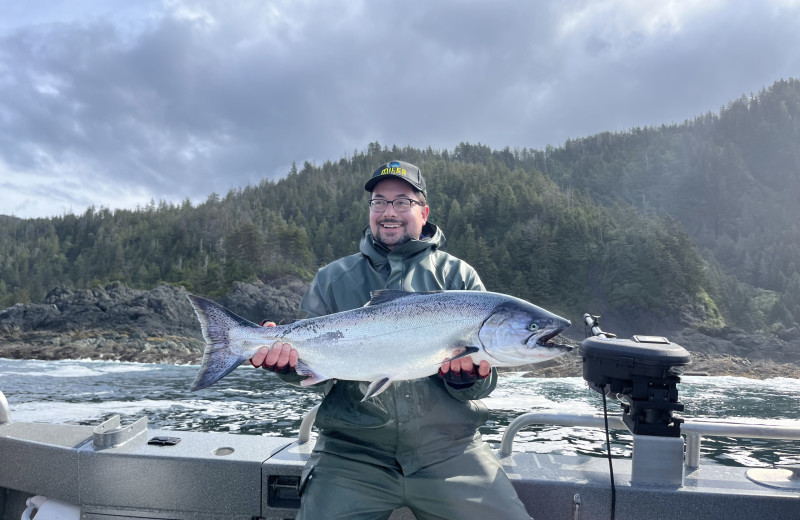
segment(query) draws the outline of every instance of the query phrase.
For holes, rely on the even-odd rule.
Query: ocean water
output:
[[[322,398],[318,391],[291,387],[265,371],[243,366],[210,388],[194,393],[187,390],[199,367],[115,362],[12,360],[0,358],[0,389],[8,400],[13,421],[96,425],[114,415],[120,415],[124,424],[147,415],[150,427],[178,431],[212,431],[251,435],[296,436],[303,417]],[[680,401],[685,404],[684,419],[720,420],[739,423],[780,425],[800,428],[800,380],[782,378],[759,380],[731,377],[703,377],[685,376],[679,386]],[[502,373],[497,389],[484,402],[492,411],[491,418],[481,430],[485,440],[498,447],[505,427],[517,416],[527,412],[602,413],[602,397],[589,389],[581,378],[526,378],[520,373]],[[800,441],[703,437],[701,455],[729,465],[766,467],[775,464],[800,464]],[[514,440],[514,450],[543,453],[605,455],[605,433],[602,429],[549,426],[531,426],[521,431]],[[618,457],[631,457],[632,436],[626,432],[612,430],[612,453]],[[609,413],[620,413],[619,404],[609,400]]]

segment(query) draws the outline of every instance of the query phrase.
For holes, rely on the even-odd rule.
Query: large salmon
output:
[[[570,347],[547,342],[570,325],[569,321],[518,298],[492,292],[462,291],[413,292],[383,290],[372,293],[372,298],[364,307],[274,327],[261,327],[238,316],[210,300],[193,295],[188,296],[199,319],[207,345],[203,356],[202,365],[190,389],[197,390],[210,386],[248,359],[261,347],[278,341],[291,343],[298,352],[297,372],[308,377],[300,384],[307,386],[331,379],[366,381],[371,383],[364,399],[381,393],[395,380],[415,379],[435,374],[444,360],[452,355],[455,349],[466,347],[461,356],[471,355],[476,364],[485,359],[494,367],[513,367],[547,360],[569,351]]]

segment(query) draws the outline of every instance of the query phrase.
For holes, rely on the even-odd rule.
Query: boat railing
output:
[[[298,444],[304,444],[310,441],[312,429],[320,404],[317,404],[306,413],[301,423],[298,435]]]
[[[725,422],[719,421],[687,420],[680,427],[686,438],[686,465],[690,468],[699,468],[702,436],[720,436],[738,438],[786,440],[800,440],[800,422],[797,427],[775,425]],[[602,414],[574,414],[535,412],[521,415],[512,421],[507,427],[502,437],[500,451],[502,458],[512,453],[514,438],[521,429],[533,425],[550,425],[554,426],[604,428],[606,423]],[[301,445],[310,441],[312,428],[319,405],[315,405],[304,417],[300,427],[298,441]],[[610,429],[621,430],[628,430],[620,415],[608,415],[608,424]]]
[[[6,398],[4,394],[0,390],[0,425],[11,421],[11,414],[9,405]]]
[[[800,421],[796,427],[764,424],[737,423],[718,421],[709,421],[695,420],[685,422],[681,427],[682,432],[686,434],[686,465],[691,468],[699,468],[701,440],[703,436],[718,436],[738,438],[784,440],[800,440]]]
[[[700,449],[703,436],[720,436],[738,438],[786,440],[800,440],[800,422],[797,427],[776,425],[723,422],[719,421],[687,420],[681,425],[681,432],[686,435],[686,465],[690,468],[697,468],[700,464]],[[605,417],[600,414],[572,414],[535,412],[521,415],[508,425],[501,440],[500,455],[504,457],[511,454],[514,438],[522,428],[532,425],[552,425],[556,426],[605,428]],[[620,415],[608,415],[608,429],[628,430]]]

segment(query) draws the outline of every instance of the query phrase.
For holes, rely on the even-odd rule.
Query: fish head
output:
[[[572,347],[555,343],[550,341],[572,324],[570,321],[522,300],[512,299],[496,306],[489,317],[484,321],[479,332],[479,337],[485,353],[495,360],[494,364],[498,366],[517,366],[544,361],[558,356],[570,351]]]

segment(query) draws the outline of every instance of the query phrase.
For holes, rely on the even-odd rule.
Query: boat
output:
[[[709,520],[800,519],[800,465],[765,468],[731,467],[701,456],[701,439],[711,436],[800,440],[800,426],[738,424],[727,422],[693,420],[676,415],[683,409],[676,393],[682,367],[689,363],[689,353],[665,338],[645,336],[622,339],[601,331],[598,324],[580,345],[585,380],[606,398],[620,400],[622,413],[586,414],[534,413],[520,415],[507,426],[497,454],[531,516],[537,520],[638,519],[659,520],[694,519]],[[297,438],[261,437],[209,432],[179,432],[148,428],[146,416],[124,426],[117,415],[95,426],[15,422],[5,398],[0,391],[0,520],[166,520],[242,520],[295,518],[300,502],[298,488],[301,472],[314,446],[313,425],[316,407],[305,416]],[[514,437],[524,427],[534,424],[592,427],[629,430],[633,436],[633,451],[630,459],[513,452]],[[414,520],[413,512],[403,507],[392,514],[392,520]]]

